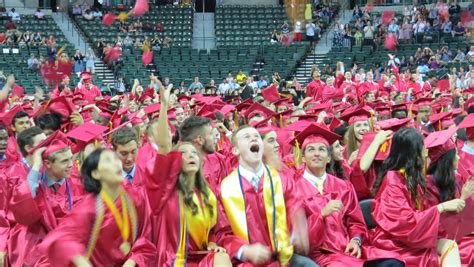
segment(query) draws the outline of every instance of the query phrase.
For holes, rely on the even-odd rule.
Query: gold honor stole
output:
[[[216,198],[212,191],[208,188],[208,193],[209,203],[212,207],[213,211],[212,217],[207,206],[204,206],[204,201],[201,206],[196,193],[192,197],[193,202],[197,203],[198,211],[197,215],[193,215],[191,209],[185,205],[184,198],[180,192],[179,194],[179,208],[180,218],[178,230],[179,230],[179,242],[176,255],[172,266],[178,267],[185,266],[186,262],[188,236],[188,232],[200,250],[207,250],[209,232],[217,223],[217,204]],[[203,198],[202,193],[201,195],[201,201]]]
[[[288,264],[293,254],[293,247],[290,242],[290,238],[287,226],[286,208],[284,199],[281,179],[277,171],[264,165],[266,170],[263,179],[263,194],[265,210],[272,248],[273,251],[278,253],[279,262],[283,266]],[[234,234],[248,242],[251,243],[250,237],[248,231],[246,211],[246,207],[242,182],[242,178],[238,168],[228,176],[221,182],[222,202],[228,219]],[[240,188],[240,190],[235,189]]]

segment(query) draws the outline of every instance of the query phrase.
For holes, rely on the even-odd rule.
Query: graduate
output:
[[[239,159],[239,166],[221,182],[219,193],[219,199],[222,204],[221,214],[227,218],[228,222],[223,220],[219,221],[219,231],[223,236],[223,244],[237,266],[251,266],[255,265],[272,266],[316,266],[310,259],[294,253],[294,244],[298,253],[307,255],[308,249],[308,243],[305,218],[298,199],[298,195],[295,191],[294,182],[291,177],[285,177],[283,173],[277,171],[273,167],[263,163],[264,146],[261,136],[255,128],[248,126],[242,126],[232,135],[233,154]],[[292,233],[294,240],[293,245],[290,239]]]
[[[426,183],[428,195],[425,199],[424,207],[431,207],[439,204],[443,202],[458,198],[464,200],[474,195],[474,180],[469,180],[465,183],[459,174],[455,173],[459,162],[459,156],[454,142],[452,138],[456,130],[456,128],[436,132],[432,133],[424,140],[425,146],[428,150],[428,155],[430,160],[430,164],[427,171]],[[461,257],[461,263],[465,266],[470,266],[474,265],[474,235],[469,235],[458,241],[459,250]],[[440,236],[444,237],[445,234],[442,226],[440,226]]]
[[[82,187],[69,178],[73,166],[72,153],[65,137],[61,132],[54,132],[47,139],[42,130],[36,127],[32,127],[23,131],[18,137],[19,147],[25,159],[21,162],[27,167],[20,170],[15,166],[13,172],[10,170],[8,179],[17,181],[12,190],[11,197],[8,208],[12,213],[17,223],[11,230],[9,249],[13,250],[10,256],[10,262],[13,266],[34,265],[41,261],[42,254],[35,248],[47,233],[57,227],[61,219],[71,212],[75,203],[82,198]],[[34,146],[38,140],[42,141]]]
[[[470,114],[465,117],[463,121],[458,125],[458,128],[465,128],[466,134],[466,141],[462,147],[459,152],[459,157],[460,155],[458,170],[461,176],[465,179],[469,178],[468,170],[474,165],[474,114]]]
[[[44,239],[39,248],[39,252],[43,253],[46,257],[45,263],[55,266],[124,266],[128,267],[135,266],[147,266],[155,260],[156,248],[150,240],[151,230],[149,218],[150,213],[146,199],[140,194],[133,194],[122,187],[123,181],[121,162],[114,151],[99,148],[90,154],[86,159],[81,168],[85,191],[88,193],[80,203],[76,206],[71,214],[63,219],[56,229],[50,232]]]
[[[74,95],[77,94],[81,94],[83,95],[83,99],[89,102],[90,103],[94,103],[97,99],[102,97],[102,94],[100,90],[97,86],[92,83],[92,74],[88,72],[82,72],[81,75],[81,81],[77,86],[74,91]]]
[[[404,262],[389,258],[396,256],[389,252],[370,246],[367,231],[361,209],[360,209],[355,191],[352,185],[331,174],[326,173],[326,166],[330,160],[330,145],[337,141],[339,136],[320,124],[312,124],[296,136],[292,143],[301,143],[302,159],[306,166],[298,175],[296,185],[298,191],[303,199],[303,203],[308,220],[308,235],[316,238],[311,238],[310,255],[313,260],[324,266],[404,266]]]
[[[441,213],[449,212],[459,212],[464,208],[465,202],[460,199],[449,200],[432,207],[423,207],[426,185],[423,170],[424,163],[423,156],[423,138],[418,130],[411,128],[402,128],[396,132],[393,137],[390,152],[381,169],[373,188],[375,197],[372,209],[372,217],[377,226],[375,227],[372,238],[372,246],[398,254],[397,259],[403,259],[407,266],[461,266],[459,251],[454,241],[437,237]]]
[[[145,171],[145,184],[150,206],[152,211],[154,228],[153,239],[157,248],[156,253],[157,257],[154,266],[231,266],[230,260],[224,248],[220,247],[218,238],[214,233],[214,227],[220,218],[217,211],[217,199],[204,178],[202,164],[198,151],[193,144],[186,142],[179,144],[175,150],[171,152],[171,135],[169,129],[167,115],[171,85],[166,89],[160,84],[161,107],[159,118],[154,130],[154,139],[157,143],[158,149],[156,157],[150,160]]]

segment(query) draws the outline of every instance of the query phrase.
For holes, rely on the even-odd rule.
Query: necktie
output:
[[[251,183],[257,193],[258,191],[260,177],[256,175],[253,178],[252,176]]]
[[[133,178],[131,174],[127,174],[126,178],[131,184],[133,179]]]
[[[323,194],[323,190],[324,180],[322,179],[317,179],[315,182],[315,184],[317,188],[321,195]]]
[[[57,194],[58,189],[59,191],[60,185],[56,183],[51,186],[51,187],[55,194],[56,192]]]

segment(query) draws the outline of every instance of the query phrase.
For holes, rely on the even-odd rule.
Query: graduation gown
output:
[[[137,165],[145,167],[147,162],[155,157],[157,153],[157,149],[150,143],[148,142],[142,146],[138,149],[138,153],[137,156],[136,161],[135,161]]]
[[[153,227],[152,240],[156,246],[156,263],[152,266],[170,266],[176,261],[180,242],[180,230],[182,206],[180,204],[179,193],[176,188],[179,175],[181,171],[182,153],[174,151],[166,155],[158,154],[154,160],[149,162],[147,169],[145,171],[145,185],[153,217]],[[204,223],[194,227],[199,223],[197,220],[193,222],[187,222],[186,254],[185,258],[186,266],[213,266],[214,252],[207,252],[207,244],[198,244],[199,240],[194,239],[195,236],[201,236],[209,242],[217,242],[217,238],[212,229],[214,223],[211,222],[211,227],[203,232],[201,231],[206,228]],[[209,200],[214,199],[214,203],[216,203],[215,195],[210,191]],[[214,216],[217,216],[217,205],[213,211]],[[199,198],[199,205],[203,206],[203,200]],[[197,192],[194,196],[198,197]]]
[[[40,180],[39,185],[37,189],[35,198],[33,198],[28,181],[24,176],[13,189],[9,207],[17,223],[12,230],[12,235],[16,235],[25,239],[18,239],[16,243],[12,243],[11,246],[17,252],[19,256],[11,262],[12,266],[33,265],[40,261],[42,254],[35,248],[42,241],[46,234],[58,226],[59,220],[69,214],[75,205],[82,197],[83,189],[67,179],[64,182],[56,191],[52,188],[47,186],[44,179]]]
[[[248,238],[252,244],[259,243],[271,249],[272,243],[269,231],[265,205],[263,185],[265,178],[260,179],[257,193],[251,183],[245,178],[241,176],[242,188],[234,188],[242,191],[245,205],[245,218],[238,218],[246,221],[247,226]],[[231,210],[226,210],[225,205],[219,205],[219,218],[217,226],[217,233],[222,236],[222,243],[228,254],[233,260],[234,266],[254,266],[251,264],[242,262],[237,260],[237,255],[240,248],[245,245],[250,245],[247,241],[235,234],[229,221],[221,218],[229,218],[228,213]],[[302,205],[295,187],[294,177],[287,177],[285,173],[279,172],[286,214],[286,221],[288,230],[291,231],[291,219],[294,211]],[[223,190],[222,182],[218,195],[219,203],[223,204],[223,197],[229,196],[229,192]],[[274,259],[270,262],[268,262],[261,266],[280,266],[279,260]],[[237,169],[224,179],[232,179],[237,172]],[[266,171],[264,171],[264,176],[267,176]]]
[[[322,97],[323,89],[325,85],[325,83],[320,80],[312,80],[306,87],[306,92],[305,96],[307,97],[311,97],[316,101],[321,99]]]
[[[376,171],[373,163],[365,173],[360,169],[360,159],[356,159],[352,164],[352,170],[350,173],[349,180],[352,184],[357,194],[358,200],[366,199],[372,197],[371,191],[374,183],[376,179]]]
[[[461,262],[463,267],[467,267],[474,266],[474,234],[463,237],[463,238],[457,242],[461,258]],[[442,202],[440,194],[438,189],[435,184],[433,176],[428,175],[426,180],[427,192],[428,193],[425,199],[424,204],[425,208],[436,206]],[[455,189],[455,198],[459,198],[461,195],[463,182],[461,177],[458,174]],[[440,224],[439,232],[439,236],[447,238],[443,228]]]
[[[93,266],[122,266],[128,258],[135,261],[138,266],[148,266],[154,259],[156,248],[150,240],[151,226],[150,227],[149,216],[150,212],[145,199],[140,195],[126,190],[135,207],[137,218],[137,232],[135,241],[132,240],[132,229],[128,240],[131,244],[131,251],[127,256],[123,254],[119,248],[123,240],[114,218],[112,214],[108,208],[104,207],[104,218],[101,224],[96,243],[90,259],[89,259]],[[45,262],[52,266],[74,266],[71,261],[73,257],[79,255],[86,256],[88,246],[92,233],[93,226],[96,219],[96,196],[88,193],[74,208],[73,212],[62,220],[58,227],[49,233],[39,247],[40,252],[46,255]],[[120,198],[116,198],[115,204],[121,213],[122,208]]]
[[[230,162],[227,158],[218,152],[214,152],[214,153],[206,155],[204,159],[203,166],[204,177],[215,194],[218,189],[219,191],[219,186],[222,180],[229,174],[231,169]]]
[[[461,149],[462,150],[458,150],[459,152],[459,157],[460,157],[458,165],[458,171],[459,173],[462,177],[464,181],[468,179],[469,179],[470,175],[469,176],[468,170],[474,166],[474,155],[470,154],[466,152]]]
[[[90,103],[94,103],[96,97],[101,97],[102,95],[100,90],[96,85],[92,85],[90,89],[87,89],[83,86],[85,85],[80,86],[78,85],[75,89],[74,94],[78,94],[79,93],[83,94],[83,100],[85,100],[89,102]]]
[[[361,209],[360,209],[355,191],[351,184],[332,175],[327,174],[323,187],[323,193],[322,195],[314,184],[302,176],[298,177],[296,184],[297,189],[303,200],[303,204],[308,220],[308,235],[312,237],[319,237],[310,239],[310,257],[316,262],[324,266],[362,266],[366,260],[371,260],[389,258],[395,257],[392,253],[373,247],[368,244],[368,238],[367,231]],[[344,253],[348,243],[355,237],[360,237],[363,243],[361,260]],[[321,215],[321,211],[330,200],[340,200],[343,204],[343,210],[340,212],[334,212],[330,215],[324,218]]]
[[[6,155],[8,161],[13,162],[19,161],[24,157],[19,153],[18,149],[18,146],[16,140],[17,139],[13,136],[10,136],[7,142],[7,147],[5,155]]]
[[[415,208],[414,201],[411,200],[409,192],[405,184],[405,178],[397,171],[388,171],[376,196],[372,209],[372,217],[377,225],[373,232],[372,241],[373,246],[398,254],[397,259],[405,261],[407,266],[417,266],[421,267],[430,266],[438,266],[437,244],[440,215],[436,206],[430,207],[424,210],[419,210]],[[418,193],[420,199],[423,195],[421,188]],[[419,202],[424,203],[422,199]]]

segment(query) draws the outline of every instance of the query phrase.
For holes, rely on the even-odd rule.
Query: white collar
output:
[[[253,177],[255,176],[262,177],[264,173],[264,168],[263,163],[262,163],[259,170],[255,173],[254,171],[246,169],[241,165],[239,165],[238,169],[240,173],[240,175],[250,182]]]
[[[327,173],[326,172],[320,177],[318,177],[314,175],[307,170],[305,169],[303,176],[306,179],[312,184],[315,186],[316,186],[316,182],[322,180],[323,182],[325,181],[327,177]]]

